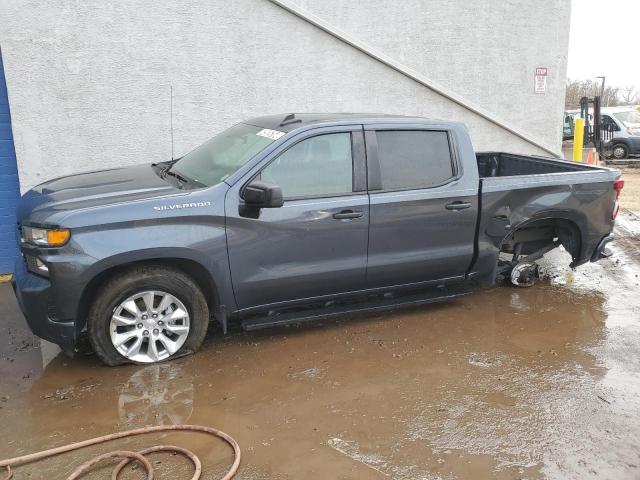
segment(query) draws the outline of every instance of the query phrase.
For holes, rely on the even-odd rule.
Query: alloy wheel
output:
[[[616,146],[618,147],[614,147],[613,152],[613,154],[614,158],[619,159],[624,159],[626,155],[626,151],[625,151],[624,147]]]
[[[139,292],[122,301],[114,310],[110,322],[109,331],[112,344],[119,353],[129,360],[142,363],[152,363],[167,359],[177,352],[185,342],[189,334],[190,328],[190,320],[188,312],[183,303],[176,297],[166,292],[153,290]]]

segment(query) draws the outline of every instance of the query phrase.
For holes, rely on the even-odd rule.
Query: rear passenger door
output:
[[[419,125],[372,125],[365,128],[370,204],[370,224],[367,273],[367,284],[370,288],[462,279],[473,258],[476,217],[478,210],[478,184],[465,181],[461,164],[456,152],[454,134],[446,129],[427,129]]]

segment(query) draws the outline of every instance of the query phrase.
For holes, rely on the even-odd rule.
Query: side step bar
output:
[[[276,313],[262,317],[252,317],[241,322],[242,328],[248,331],[277,326],[310,322],[350,314],[355,314],[371,312],[382,312],[398,308],[418,306],[438,302],[445,301],[466,295],[472,292],[469,287],[453,286],[446,286],[440,288],[408,294],[382,295],[376,298],[363,301],[359,303],[339,304],[321,308],[283,313]]]

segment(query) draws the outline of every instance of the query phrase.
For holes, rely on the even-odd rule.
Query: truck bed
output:
[[[618,172],[609,168],[544,157],[521,155],[499,152],[477,152],[476,157],[480,179],[482,193],[541,187],[558,186],[567,187],[571,185],[611,182],[620,176]]]
[[[613,184],[620,176],[620,172],[609,168],[542,157],[496,152],[476,153],[479,175],[480,209],[477,234],[477,259],[472,271],[492,282],[496,272],[486,277],[485,272],[492,270],[497,263],[500,250],[506,236],[523,225],[536,223],[548,225],[560,221],[567,221],[576,228],[579,237],[572,252],[574,267],[590,260],[596,247],[606,235],[610,234],[613,224],[612,214],[616,197]]]
[[[598,168],[589,165],[541,157],[520,155],[500,152],[478,152],[476,156],[480,178],[545,174],[570,172],[591,171]]]

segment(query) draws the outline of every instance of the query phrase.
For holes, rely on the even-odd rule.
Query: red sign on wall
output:
[[[548,68],[544,67],[539,67],[535,69],[534,84],[534,93],[538,94],[542,94],[546,93],[547,81],[548,72]]]

